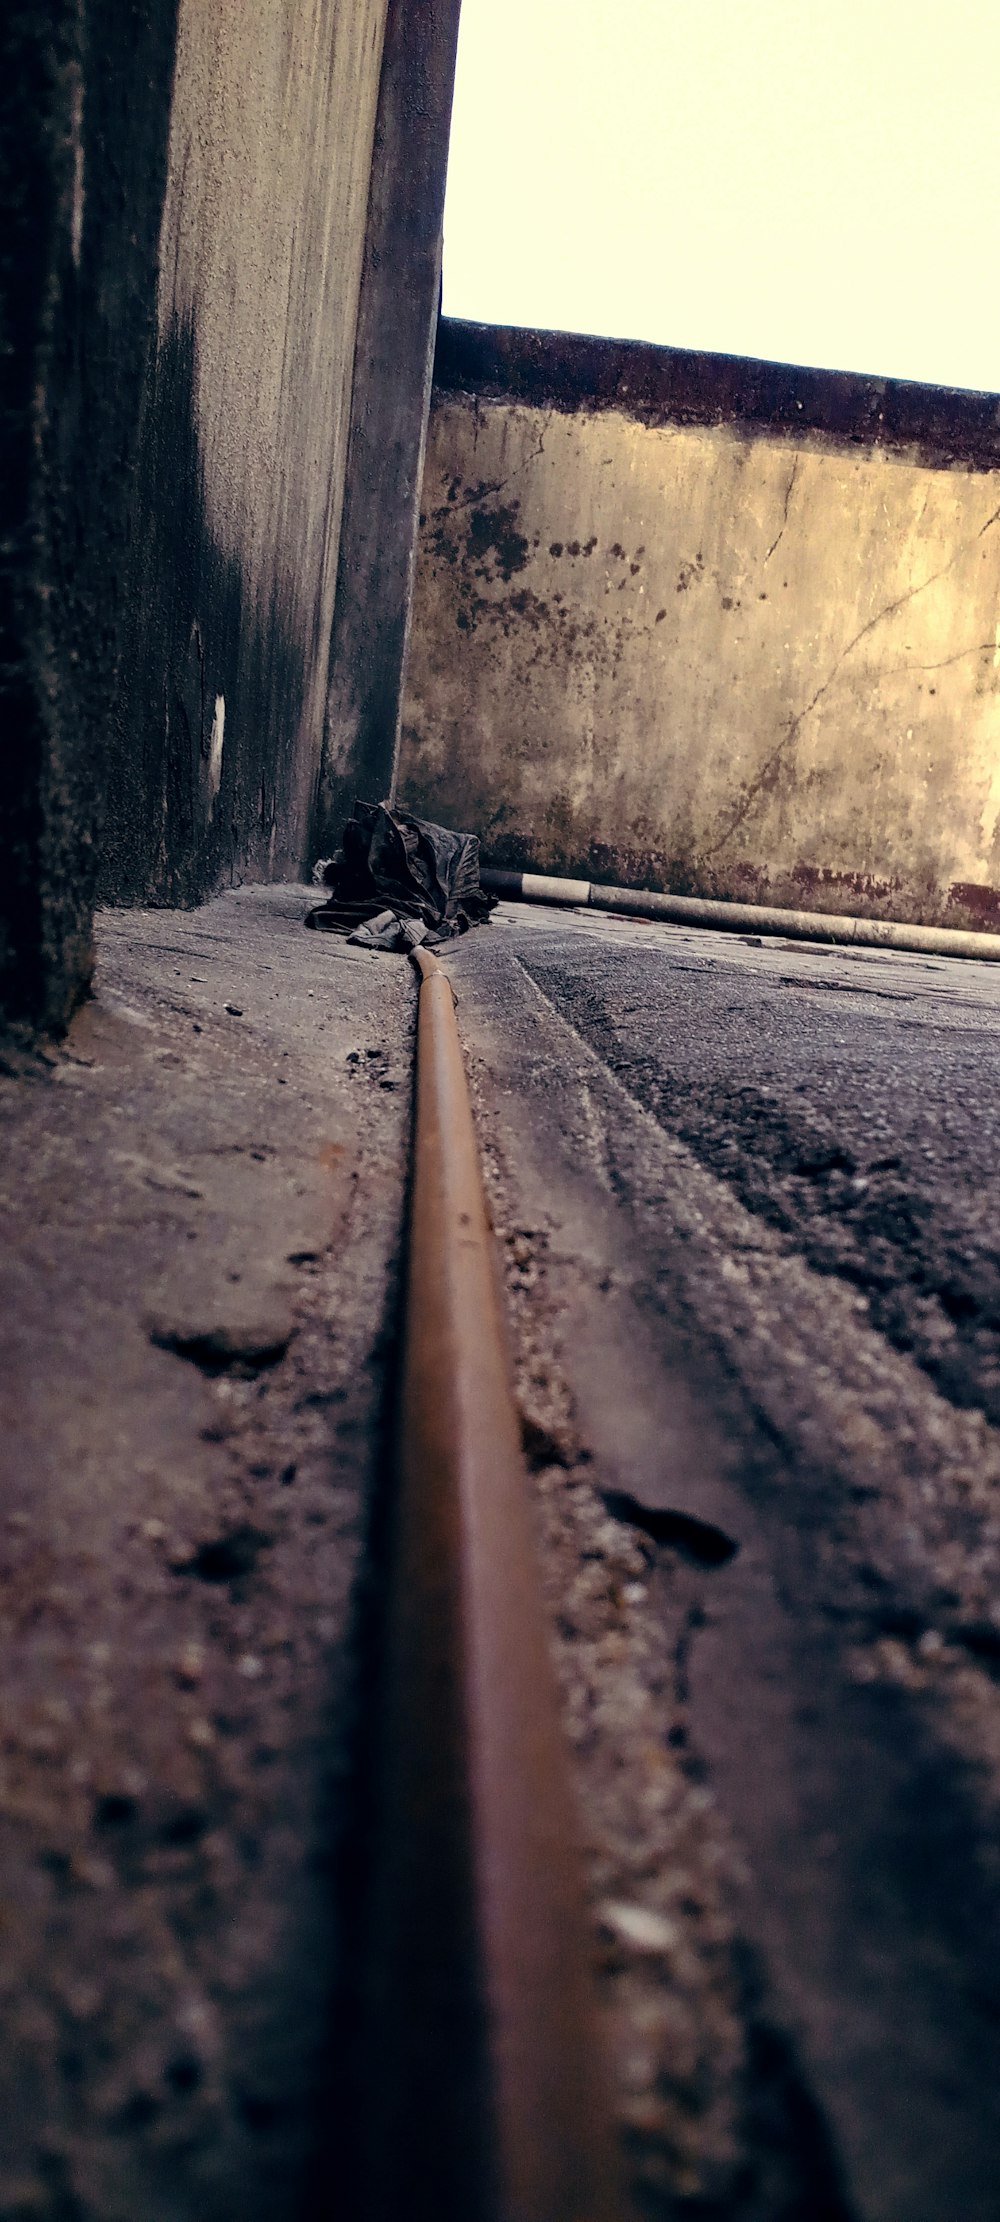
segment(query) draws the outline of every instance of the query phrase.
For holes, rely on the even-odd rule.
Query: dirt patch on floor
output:
[[[769,2021],[754,1959],[737,1936],[731,1902],[737,1855],[689,1733],[688,1659],[705,1617],[714,1554],[693,1534],[662,1541],[607,1488],[581,1434],[560,1355],[560,1308],[548,1271],[546,1229],[518,1224],[517,1190],[489,1118],[488,1085],[476,1091],[487,1184],[503,1266],[524,1442],[538,1518],[544,1586],[580,1805],[594,1927],[594,1960],[609,2038],[620,2133],[636,2216],[689,2215],[729,2222],[847,2222],[835,2158],[788,2041]]]

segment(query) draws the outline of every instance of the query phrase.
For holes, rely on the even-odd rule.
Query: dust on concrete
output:
[[[988,966],[767,944],[751,959],[711,937],[617,949],[606,962],[539,947],[526,958],[535,977],[645,1108],[738,1196],[747,1209],[789,1237],[814,1271],[836,1276],[861,1293],[871,1322],[898,1350],[913,1355],[947,1399],[1000,1421],[1000,1214],[994,1173],[1000,1141],[996,1085],[1000,1062],[1000,984]]]
[[[816,996],[817,953],[771,944],[743,955],[723,936],[627,931],[597,956],[592,933],[550,938],[542,927],[519,942],[519,957],[545,994],[601,1058],[623,1096],[653,1115],[638,1129],[626,1118],[605,1132],[609,1180],[676,1270],[678,1284],[769,1426],[805,1471],[838,1473],[827,1559],[862,1575],[854,1607],[839,1599],[859,1681],[887,1678],[914,1692],[948,1693],[938,1727],[984,1770],[991,1798],[1000,1804],[1000,1728],[995,1685],[1000,1648],[1000,1443],[995,1425],[998,1299],[994,1288],[1000,1229],[989,1171],[997,1137],[991,1077],[998,1061],[998,983],[991,968],[826,951],[823,976],[836,995]],[[854,994],[877,998],[875,1019],[857,1011]]]
[[[649,1501],[703,1511],[741,1544],[735,1560],[710,1572],[660,1545],[654,1576],[608,1571],[601,1614],[620,1614],[626,1586],[648,1592],[627,1609],[651,1620],[651,1651],[635,1654],[640,1681],[666,1669],[651,1719],[663,1762],[718,1798],[703,1826],[715,1909],[732,1942],[700,1963],[702,1992],[739,2033],[738,2068],[717,2035],[706,2042],[719,2084],[687,2082],[683,2108],[702,2188],[685,2190],[687,2157],[658,2122],[645,2194],[729,2214],[868,2211],[960,2211],[992,2215],[996,2088],[989,2071],[998,1961],[995,1832],[1000,1787],[995,1651],[1000,1577],[1000,1449],[983,1410],[955,1404],[873,1323],[866,1296],[836,1274],[816,1271],[790,1233],[768,1221],[643,1104],[658,1064],[668,1082],[726,1043],[748,1079],[765,1053],[773,968],[795,970],[789,951],[734,950],[729,940],[500,911],[496,933],[450,957],[465,1038],[478,1062],[482,1132],[501,1169],[497,1220],[535,1275],[537,1362],[523,1360],[531,1449],[542,1456],[547,1525],[555,1521],[567,1594],[579,1570],[578,1487],[599,1529],[636,1458],[670,1494]],[[945,1036],[993,1024],[972,970],[888,964],[847,970],[893,990],[886,1011],[913,1011]],[[598,1697],[579,1777],[600,1891],[605,1844],[614,1842],[620,1733],[600,1745]],[[637,1023],[634,1037],[606,1045],[580,1013],[615,989]],[[657,1898],[630,1897],[627,1860],[619,1889],[634,1936],[654,1936]],[[888,1033],[877,1109],[888,1122],[906,1110]],[[698,1448],[720,1418],[735,1457],[711,1482]],[[589,1690],[588,1626],[574,1621],[559,1641],[583,1646],[570,1683]],[[678,1356],[698,1389],[693,1421],[678,1428]],[[573,1392],[572,1433],[545,1404],[560,1373]],[[659,2100],[675,2065],[667,2043],[644,2094]],[[671,974],[669,1020],[643,1026],[644,1005],[660,1013],[659,971]],[[646,1821],[621,1831],[631,1860],[657,1837]],[[716,2135],[720,2119],[732,2138],[730,2179]],[[681,1861],[702,1882],[699,1844]],[[838,1069],[850,1070],[852,1041],[845,1028]],[[616,1671],[607,1664],[597,1688],[615,1693]],[[611,1538],[593,1548],[594,1581]]]
[[[3,1393],[4,1500],[0,1523],[0,1868],[3,1902],[0,2213],[11,2222],[135,2222],[138,2215],[188,2222],[298,2216],[329,2098],[331,2023],[341,1955],[333,1867],[347,1807],[354,1692],[352,1599],[366,1532],[391,1334],[406,1150],[413,995],[405,965],[327,947],[300,930],[307,891],[266,889],[229,896],[192,913],[117,913],[103,921],[97,995],[45,1077],[4,1084],[4,1320],[12,1356]]]
[[[608,1515],[609,1493],[582,1432],[560,1350],[566,1322],[548,1263],[547,1227],[520,1224],[517,1168],[507,1161],[484,1066],[473,1058],[471,1072],[487,1187],[502,1260],[523,1439],[538,1517],[544,1588],[578,1795],[594,1929],[594,1961],[608,2038],[616,2114],[634,2213],[649,2218],[684,2212],[731,2222],[766,2222],[792,2212],[847,2222],[835,2158],[788,2041],[771,2023],[751,1954],[738,1936],[731,1895],[740,1857],[689,1731],[689,1651],[705,1618],[705,1573],[682,1547],[659,1546],[635,1521]]]

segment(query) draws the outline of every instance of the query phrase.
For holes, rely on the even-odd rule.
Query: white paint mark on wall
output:
[[[221,693],[216,696],[210,742],[208,764],[208,780],[210,796],[213,804],[219,792],[222,777],[225,719],[225,697]]]

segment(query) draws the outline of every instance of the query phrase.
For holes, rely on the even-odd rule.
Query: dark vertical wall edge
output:
[[[323,752],[314,819],[314,852],[334,847],[356,791],[380,799],[393,791],[418,528],[419,505],[440,288],[441,239],[460,0],[390,0],[382,66],[355,357],[351,422]]]
[[[158,237],[164,190],[178,0],[57,0],[43,9],[14,5],[0,25],[0,708],[5,736],[0,769],[0,1006],[7,1020],[59,1029],[89,984],[91,922],[107,736],[121,646],[125,568],[144,381],[154,327]]]

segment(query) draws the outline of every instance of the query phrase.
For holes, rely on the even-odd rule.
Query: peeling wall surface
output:
[[[322,740],[358,309],[386,0],[248,0],[240,6],[181,0],[159,277],[158,342],[144,425],[130,584],[132,628],[122,665],[102,888],[113,899],[193,900],[221,878],[296,873],[303,863]]]
[[[996,399],[549,335],[506,333],[443,326],[428,448],[398,797],[411,809],[480,831],[486,861],[687,892],[977,927],[1000,927],[1000,447]]]

